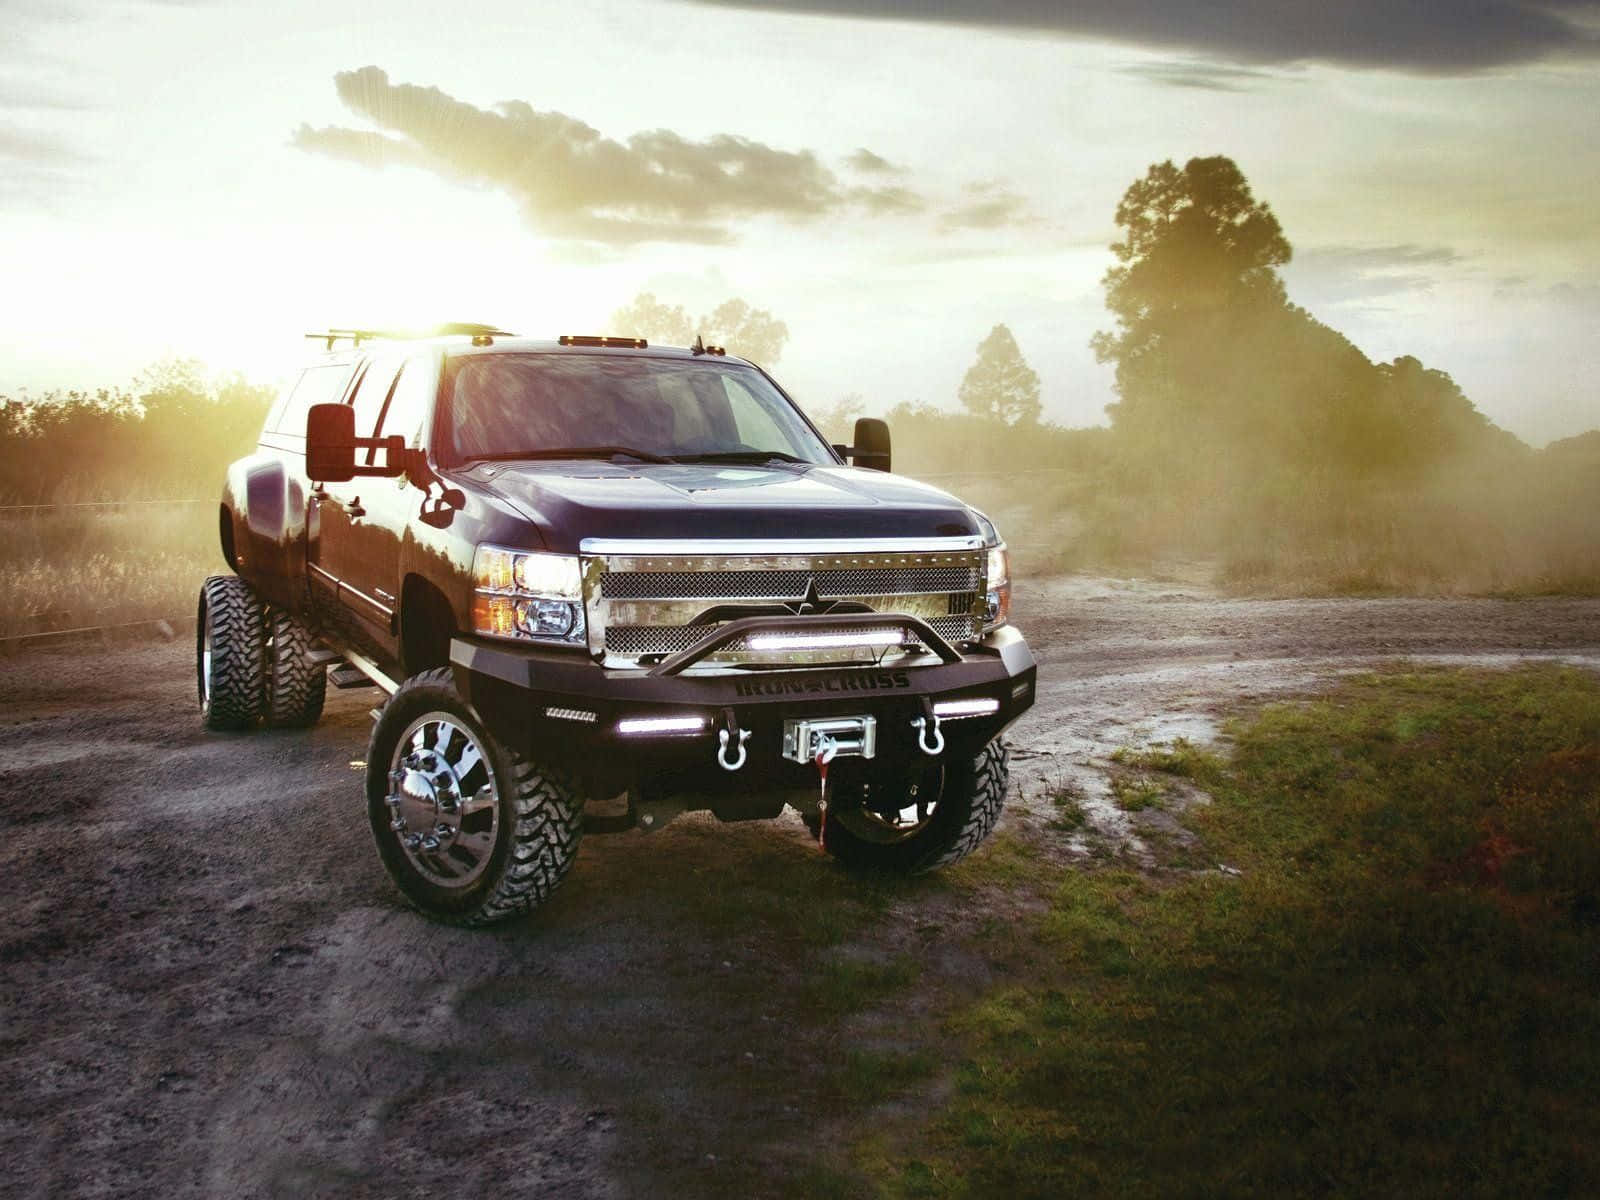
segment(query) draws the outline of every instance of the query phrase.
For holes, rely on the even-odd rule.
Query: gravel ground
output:
[[[912,883],[833,945],[777,938],[790,925],[696,910],[696,896],[770,912],[769,880],[795,886],[794,905],[854,884],[809,844],[798,819],[729,827],[689,817],[658,833],[589,838],[563,891],[533,918],[481,934],[437,928],[403,908],[371,849],[359,789],[373,691],[336,692],[315,730],[218,736],[198,729],[188,642],[39,649],[0,660],[4,910],[0,941],[0,1196],[592,1196],[805,1194],[831,1143],[860,1132],[866,1115],[835,1083],[841,1046],[914,1042],[944,1004],[985,987],[996,968],[971,949],[976,921],[1006,915],[1004,890],[990,888],[991,913],[970,913],[970,895]],[[1140,827],[1106,799],[1106,757],[1119,746],[1214,737],[1223,710],[1394,657],[1489,664],[1549,656],[1600,668],[1600,599],[1243,601],[1131,582],[1070,578],[1021,584],[1016,609],[1040,660],[1039,705],[1012,730],[1014,798],[1004,824],[1069,859],[1093,836],[1141,854]],[[842,961],[880,962],[909,953],[922,965],[914,994],[841,1023],[800,1009],[819,968]],[[1048,793],[1066,785],[1085,798],[1087,830],[1050,832]]]

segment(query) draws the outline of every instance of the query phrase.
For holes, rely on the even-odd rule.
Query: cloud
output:
[[[905,174],[905,168],[898,166],[863,146],[846,158],[846,163],[855,170],[865,173]]]
[[[968,200],[957,207],[941,214],[938,225],[942,233],[965,229],[974,230],[992,230],[1010,226],[1032,224],[1037,220],[1028,211],[1025,199],[997,182],[991,181],[967,185]]]
[[[1297,251],[1292,262],[1284,270],[1291,296],[1312,306],[1368,306],[1377,301],[1407,293],[1433,291],[1447,269],[1464,264],[1468,259],[1450,247],[1407,244],[1385,245],[1329,245]]]
[[[0,161],[38,167],[69,167],[92,161],[60,139],[0,128]]]
[[[1595,0],[1445,0],[1342,0],[1336,3],[1282,3],[1277,0],[1217,0],[1203,4],[1189,0],[1025,0],[697,0],[701,3],[754,10],[943,23],[1015,32],[1103,38],[1141,46],[1182,51],[1236,63],[1286,63],[1315,61],[1427,74],[1459,74],[1565,54],[1593,56],[1600,52],[1600,40],[1586,23],[1600,11]]]
[[[1206,63],[1201,61],[1135,64],[1122,69],[1121,73],[1161,85],[1191,89],[1228,92],[1241,92],[1249,89],[1251,85],[1282,79],[1277,73],[1247,68]]]
[[[664,129],[639,132],[622,141],[609,138],[577,118],[512,100],[484,110],[431,87],[393,83],[376,65],[335,75],[337,93],[346,106],[378,130],[300,127],[291,139],[298,148],[370,167],[397,165],[424,168],[451,180],[499,189],[518,201],[529,224],[550,235],[617,245],[647,241],[721,243],[732,239],[731,222],[759,216],[803,221],[857,206],[873,213],[905,213],[920,209],[922,200],[907,188],[845,188],[810,150],[788,151],[727,133],[696,141]]]

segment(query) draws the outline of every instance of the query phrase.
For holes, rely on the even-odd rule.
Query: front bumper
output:
[[[633,670],[608,670],[578,655],[464,637],[452,641],[451,658],[457,686],[496,738],[530,757],[574,771],[591,795],[609,795],[644,782],[662,787],[727,789],[816,787],[816,772],[782,758],[783,725],[790,718],[867,715],[877,718],[877,756],[838,762],[844,773],[888,774],[928,763],[915,723],[941,701],[992,699],[998,703],[994,713],[941,720],[945,756],[972,755],[1033,705],[1036,664],[1020,632],[1004,627],[941,664],[910,667],[830,667],[703,674],[654,674]],[[619,728],[624,720],[704,717],[700,730],[674,734],[625,734]],[[718,767],[718,732],[731,726],[748,734],[746,763],[736,772]]]

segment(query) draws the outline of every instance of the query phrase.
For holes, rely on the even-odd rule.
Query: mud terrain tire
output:
[[[320,717],[325,703],[327,675],[326,668],[310,659],[313,639],[308,629],[289,613],[269,606],[264,617],[266,638],[262,714],[267,725],[273,727],[307,727],[315,724]]]
[[[1008,753],[1005,745],[998,737],[985,745],[973,758],[942,762],[925,773],[921,785],[938,787],[938,799],[924,825],[898,840],[887,841],[874,837],[873,820],[860,810],[849,811],[847,798],[841,797],[844,805],[830,809],[825,841],[826,849],[850,868],[905,874],[921,874],[953,864],[976,849],[994,828],[1003,807],[1008,783]]]
[[[484,925],[525,914],[548,898],[570,869],[576,857],[582,826],[582,804],[566,775],[537,766],[494,740],[456,689],[448,667],[423,672],[407,680],[386,703],[374,727],[367,752],[366,782],[370,821],[383,864],[408,900],[427,916],[453,925]],[[453,824],[456,828],[433,850],[407,845],[406,838],[430,836]]]
[[[206,579],[199,594],[196,630],[197,680],[203,726],[212,730],[246,730],[255,724],[262,708],[264,625],[262,606],[250,586],[237,576],[217,576]]]

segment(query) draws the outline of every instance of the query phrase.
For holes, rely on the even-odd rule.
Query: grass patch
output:
[[[1576,670],[1544,666],[1511,672],[1402,673],[1351,679],[1316,701],[1274,705],[1231,727],[1237,753],[1204,781],[1216,802],[1184,816],[1212,857],[1243,871],[1156,878],[1112,868],[1070,873],[1027,935],[1042,952],[952,1022],[965,1047],[954,1096],[898,1161],[876,1172],[887,1194],[908,1196],[1215,1195],[1574,1195],[1600,1190],[1600,988],[1600,680]]]
[[[1088,817],[1078,790],[1070,785],[1058,784],[1049,792],[1049,799],[1056,813],[1047,824],[1050,829],[1062,832],[1074,832],[1086,826]]]
[[[1166,789],[1161,783],[1144,776],[1131,776],[1118,774],[1112,776],[1110,783],[1112,795],[1118,807],[1126,812],[1137,812],[1152,808],[1164,808],[1166,799]]]
[[[812,972],[803,991],[803,1003],[807,1009],[825,1017],[844,1016],[881,1002],[891,993],[909,986],[917,980],[921,971],[921,964],[911,956],[901,955],[885,963],[839,958],[824,962]]]

